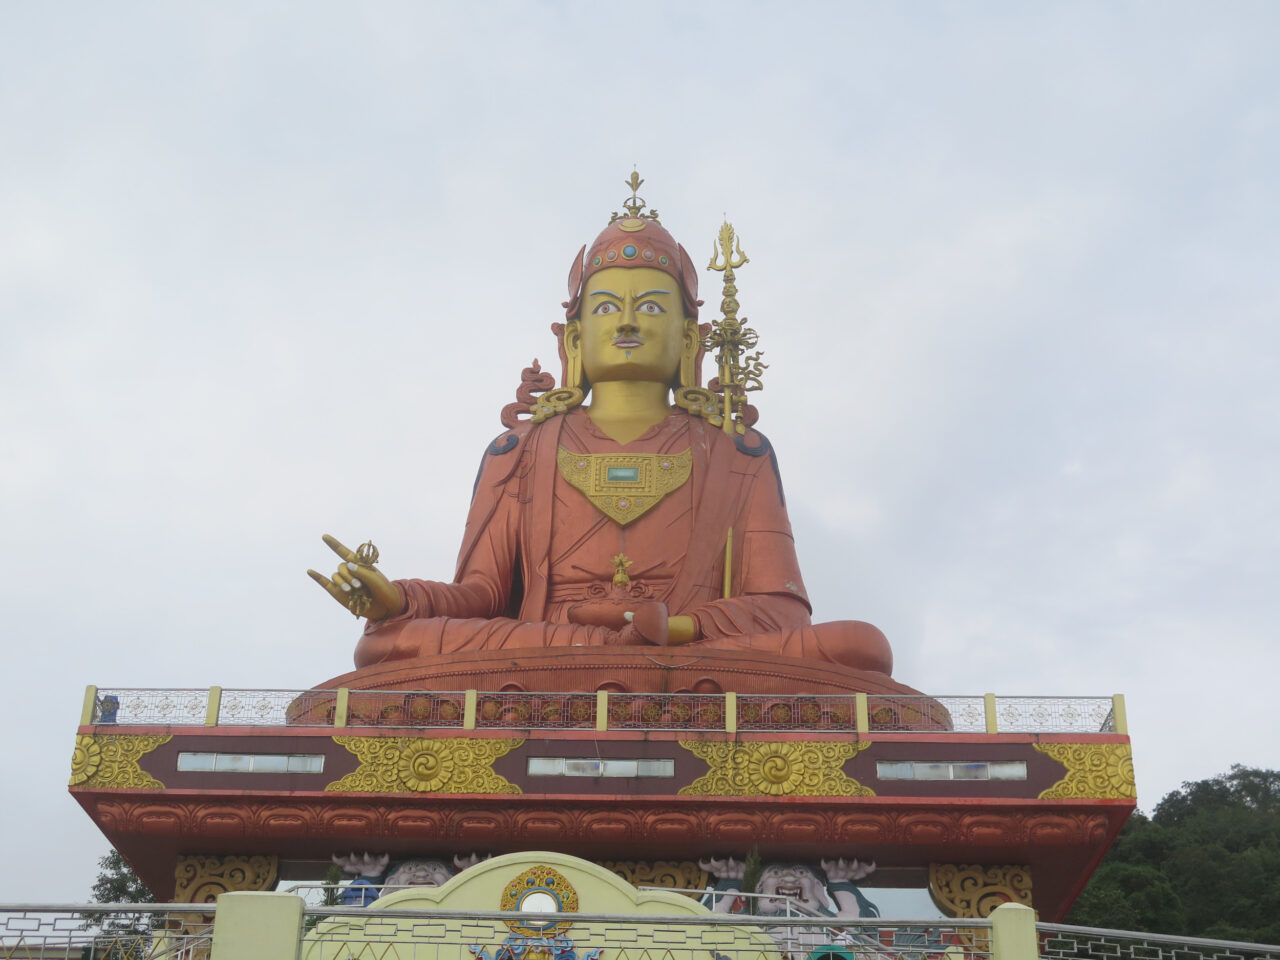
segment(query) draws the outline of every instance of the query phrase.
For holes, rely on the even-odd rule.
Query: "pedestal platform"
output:
[[[732,690],[742,694],[831,695],[858,693],[921,696],[919,692],[881,673],[751,651],[703,649],[692,645],[684,647],[571,647],[457,652],[426,660],[394,660],[350,672],[316,685],[315,689],[408,690],[436,691],[473,689],[503,691],[590,692],[601,690],[623,693],[721,693]]]

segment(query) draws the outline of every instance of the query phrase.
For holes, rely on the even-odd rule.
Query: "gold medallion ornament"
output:
[[[1038,799],[1136,799],[1136,788],[1130,745],[1121,743],[1035,743],[1035,749],[1064,765],[1068,769],[1065,777],[1038,795]]]
[[[559,472],[565,480],[585,495],[596,508],[618,524],[625,526],[647,512],[668,494],[682,486],[690,476],[692,462],[690,450],[675,454],[574,454],[561,446],[558,455]]]
[[[579,904],[577,892],[565,876],[550,866],[540,865],[524,871],[511,880],[505,887],[500,899],[499,909],[504,912],[520,912],[522,919],[502,921],[516,934],[533,937],[556,937],[572,928],[572,921],[565,920],[555,921],[537,919],[539,914],[556,913],[577,913]]]
[[[704,796],[875,796],[874,791],[846,775],[843,770],[845,763],[870,745],[870,741],[848,742],[729,742],[679,741],[681,746],[707,762],[710,772],[677,791],[681,795]]]
[[[493,771],[492,762],[524,743],[524,739],[434,739],[411,737],[400,738],[336,736],[332,740],[356,756],[362,762],[358,769],[325,787],[326,791],[386,793],[487,794],[520,794],[521,789]]]
[[[164,784],[141,769],[137,760],[173,738],[169,735],[140,736],[126,735],[95,735],[77,735],[72,761],[72,772],[69,785],[99,788],[119,788],[164,790]]]
[[[954,918],[986,918],[999,906],[1009,902],[1032,906],[1032,881],[1029,867],[1021,865],[1000,865],[992,866],[931,863],[929,869],[929,891],[934,903],[948,916]]]

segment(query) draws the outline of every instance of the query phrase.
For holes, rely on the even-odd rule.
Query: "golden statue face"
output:
[[[613,267],[596,272],[586,281],[580,315],[582,368],[591,383],[615,380],[636,380],[667,383],[672,382],[679,368],[687,320],[678,282],[664,271],[646,267],[625,268]]]

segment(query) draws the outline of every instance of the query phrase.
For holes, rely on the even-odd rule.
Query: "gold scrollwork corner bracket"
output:
[[[680,745],[708,763],[708,773],[678,791],[681,796],[751,796],[764,797],[803,796],[874,796],[876,792],[844,774],[843,767],[847,761],[871,745],[869,741],[845,742],[814,742],[798,741],[776,742],[735,742],[679,741]]]
[[[158,790],[166,789],[163,783],[140,768],[139,759],[172,739],[171,735],[146,735],[93,734],[77,736],[73,754],[70,787]]]
[[[975,919],[986,918],[999,906],[1005,903],[1016,903],[1032,907],[1032,880],[1029,867],[1024,865],[985,865],[931,863],[929,867],[929,890],[934,903],[949,917],[961,919]]]
[[[1035,749],[1066,767],[1066,776],[1039,794],[1038,798],[1043,800],[1062,799],[1136,799],[1136,788],[1130,744],[1124,743],[1035,743]]]
[[[270,891],[278,879],[279,865],[277,856],[196,856],[180,856],[175,868],[174,903],[212,903],[221,893]]]
[[[685,890],[704,890],[711,881],[708,872],[692,861],[660,861],[598,861],[599,865],[613,872],[626,881],[636,886],[653,886]]]

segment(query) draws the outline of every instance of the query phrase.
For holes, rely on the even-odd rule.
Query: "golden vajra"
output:
[[[746,393],[762,389],[761,376],[767,365],[762,363],[762,352],[746,353],[757,346],[758,333],[746,325],[746,318],[739,319],[735,269],[749,262],[732,225],[725,221],[719,231],[718,241],[707,269],[723,272],[722,319],[713,322],[712,329],[704,341],[704,349],[716,351],[719,384],[723,399],[723,428],[726,433],[746,433],[743,415],[747,402]]]
[[[620,553],[612,558],[611,562],[614,564],[615,570],[612,581],[613,585],[618,586],[628,586],[631,582],[630,578],[627,572],[627,568],[631,566],[633,562],[623,554]]]
[[[371,605],[371,599],[365,588],[361,587],[354,591],[347,602],[347,607],[356,617],[365,616]],[[367,566],[373,566],[379,560],[379,550],[371,541],[366,541],[358,547],[355,553],[356,563]]]

